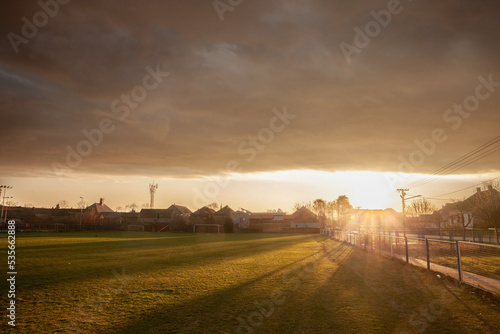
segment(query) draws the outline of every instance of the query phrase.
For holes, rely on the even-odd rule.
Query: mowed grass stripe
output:
[[[494,332],[499,325],[500,313],[497,305],[421,270],[379,257],[317,235],[237,234],[210,235],[106,232],[98,233],[19,234],[18,263],[18,332],[25,333],[69,332],[96,333],[247,333],[338,333],[381,332],[385,333],[418,332],[424,328],[428,332],[453,333]],[[421,308],[435,311],[423,316],[419,314]],[[7,303],[3,294],[1,302]],[[122,267],[125,275],[122,280]]]

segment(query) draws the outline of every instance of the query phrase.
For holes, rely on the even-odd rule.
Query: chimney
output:
[[[479,187],[477,187],[476,190],[477,193],[481,193],[481,188]]]
[[[100,198],[100,200],[99,204],[102,205],[103,205],[104,201],[104,198]]]
[[[493,191],[492,185],[488,185],[488,191],[491,192]]]

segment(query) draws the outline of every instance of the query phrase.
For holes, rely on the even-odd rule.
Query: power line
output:
[[[443,194],[435,196],[437,198],[459,192],[476,187],[481,185],[485,182],[482,182],[481,183],[458,190]],[[494,178],[487,181],[486,182],[492,182],[500,178],[500,176],[495,178]]]
[[[418,187],[433,181],[439,177],[437,175],[442,176],[447,175],[459,169],[467,166],[492,154],[500,150],[500,145],[498,145],[500,143],[500,136],[498,136],[469,152],[463,156],[436,170],[431,173],[437,176],[431,176],[425,177],[415,181],[411,182],[408,186],[413,188]],[[481,152],[487,149],[493,145],[497,145],[492,148],[485,152]],[[473,157],[478,154],[480,154],[479,156]],[[469,159],[469,161],[465,161]]]

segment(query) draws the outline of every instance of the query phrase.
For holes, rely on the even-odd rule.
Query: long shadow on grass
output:
[[[253,303],[268,298],[272,289],[281,288],[286,291],[286,287],[282,281],[273,276],[283,273],[293,274],[295,269],[300,268],[299,263],[309,263],[324,255],[324,250],[317,252],[272,270],[262,275],[249,280],[241,284],[235,285],[225,289],[217,291],[209,295],[189,300],[183,303],[168,306],[162,305],[139,314],[125,323],[113,327],[109,327],[104,330],[110,333],[156,333],[217,333],[236,332],[239,324],[238,319],[258,310]],[[331,254],[344,251],[346,247],[339,244],[339,247],[330,250]],[[265,290],[258,297],[252,292]],[[279,281],[270,286],[268,279]]]
[[[261,243],[260,238],[239,240],[234,240],[230,243],[223,243],[220,247],[208,248],[202,248],[206,243],[194,240],[191,244],[182,243],[174,246],[188,249],[177,249],[173,252],[171,247],[175,245],[162,243],[148,244],[146,240],[111,241],[112,246],[107,242],[100,243],[68,245],[57,248],[60,253],[54,254],[52,249],[45,256],[43,252],[25,253],[21,256],[32,256],[41,258],[42,265],[38,265],[30,274],[30,268],[25,268],[24,275],[20,277],[19,284],[27,294],[31,290],[49,287],[49,286],[63,282],[84,283],[89,280],[104,278],[110,278],[112,269],[126,268],[126,274],[132,277],[137,274],[145,274],[149,272],[187,266],[200,267],[229,257],[234,258],[259,255],[264,253],[281,249],[310,238],[310,236],[290,236],[288,237],[278,237],[271,243],[267,240]],[[50,263],[46,256],[57,259]],[[219,238],[217,242],[223,242]],[[72,258],[69,254],[75,255]],[[70,265],[67,261],[72,261]]]
[[[322,287],[308,299],[301,301],[307,306],[302,308],[302,320],[297,330],[306,331],[315,326],[315,332],[330,333],[368,333],[373,332],[396,333],[432,332],[441,333],[453,333],[468,332],[472,328],[464,328],[461,323],[454,319],[455,311],[451,304],[457,301],[457,296],[452,294],[445,284],[429,277],[424,279],[427,274],[398,262],[385,259],[355,248],[348,258],[344,259]],[[285,307],[277,316],[286,323],[291,321],[290,310]],[[476,316],[483,326],[483,331],[494,332],[495,329],[481,318]],[[279,333],[283,328],[273,326],[265,331],[269,333]]]

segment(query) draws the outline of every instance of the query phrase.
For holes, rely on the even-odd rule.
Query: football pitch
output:
[[[500,329],[500,309],[498,300],[459,286],[453,281],[405,264],[384,258],[318,235],[252,234],[194,234],[127,232],[85,232],[81,233],[18,233],[16,237],[16,328],[7,325],[8,287],[4,280],[0,302],[4,311],[1,332],[32,333],[314,333],[494,333]],[[0,244],[7,268],[7,238],[3,235]]]

